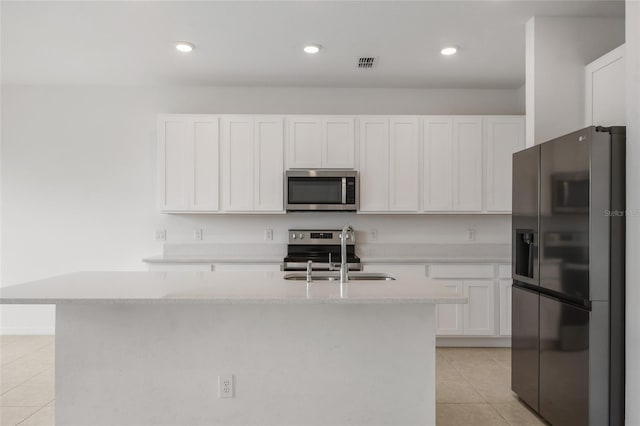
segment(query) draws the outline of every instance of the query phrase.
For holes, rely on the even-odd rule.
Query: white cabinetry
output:
[[[354,168],[355,148],[355,120],[350,117],[295,116],[287,117],[288,127],[287,150],[287,168],[340,168],[349,169]]]
[[[626,125],[626,116],[625,101],[626,97],[625,84],[625,45],[622,45],[591,63],[585,66],[585,126],[595,125],[600,126]]]
[[[499,282],[499,295],[500,315],[499,334],[502,336],[511,336],[512,301],[512,279],[501,279]]]
[[[500,309],[499,316],[499,334],[502,336],[511,336],[512,312],[512,288],[511,269],[511,265],[504,264],[498,266],[499,304]]]
[[[443,336],[481,336],[492,337],[496,335],[495,283],[493,279],[495,275],[495,268],[493,264],[436,264],[428,266],[429,276],[445,286],[460,292],[469,299],[467,305],[438,305],[436,309],[437,321],[437,334]]]
[[[201,272],[224,271],[242,271],[265,272],[276,272],[281,270],[281,263],[148,263],[148,271],[167,272]]]
[[[476,212],[482,211],[483,177],[482,121],[481,117],[455,117],[453,121],[453,207],[453,211]]]
[[[218,117],[209,115],[161,115],[158,120],[158,149],[159,201],[160,209],[165,212],[215,212],[219,210],[219,150]]]
[[[519,116],[512,117],[490,117],[485,119],[486,135],[486,186],[485,206],[487,212],[511,212],[512,175],[512,155],[525,147],[524,134],[524,118]]]
[[[489,280],[465,280],[463,283],[463,293],[469,300],[468,304],[463,307],[463,331],[465,335],[490,336],[495,335],[495,308],[494,304],[495,298],[495,286],[493,281]]]
[[[446,335],[451,336],[464,334],[463,327],[463,310],[465,305],[459,304],[441,304],[436,306],[436,313],[437,335]],[[439,280],[439,283],[445,287],[460,293],[464,294],[463,283],[461,280]]]
[[[483,208],[483,130],[482,117],[464,117],[431,116],[423,118],[422,124],[423,166],[423,212],[481,212]]]
[[[418,190],[419,174],[418,126],[415,117],[394,117],[390,119],[385,117],[362,117],[360,121],[360,212],[418,212],[419,194]]]
[[[281,117],[261,116],[236,116],[222,118],[222,168],[223,212],[283,212],[283,121]]]
[[[423,119],[423,162],[424,166],[423,175],[423,210],[428,211],[453,211],[453,117],[439,116],[437,117],[428,117]]]

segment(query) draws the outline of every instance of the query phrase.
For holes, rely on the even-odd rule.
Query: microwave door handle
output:
[[[342,197],[341,202],[344,206],[346,203],[346,195],[347,181],[346,177],[342,177]]]

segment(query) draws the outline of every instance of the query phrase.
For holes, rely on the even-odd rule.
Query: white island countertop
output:
[[[338,281],[315,281],[308,284],[304,281],[284,280],[285,272],[95,272],[73,273],[6,287],[0,288],[0,304],[118,303],[153,303],[270,304],[360,304],[397,303],[450,304],[468,303],[466,297],[422,275],[409,273],[393,274],[397,279],[393,281],[350,281],[342,286]]]

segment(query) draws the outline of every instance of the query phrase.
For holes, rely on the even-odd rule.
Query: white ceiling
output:
[[[517,88],[524,83],[525,54],[524,27],[530,16],[587,16],[620,17],[624,16],[624,1],[474,1],[297,1],[157,2],[117,1],[95,2],[29,1],[1,2],[2,84],[230,85],[265,85],[363,87]],[[373,70],[358,70],[355,66],[357,56],[377,56],[378,64]],[[171,43],[178,40],[195,42],[196,50],[190,55],[178,54]],[[320,54],[310,57],[301,48],[307,43],[318,43],[324,46]],[[460,45],[459,55],[442,57],[439,49],[446,44]]]

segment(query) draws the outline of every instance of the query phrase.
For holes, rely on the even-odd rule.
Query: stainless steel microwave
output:
[[[285,202],[287,211],[357,211],[359,192],[357,171],[351,170],[287,170],[285,178]]]

